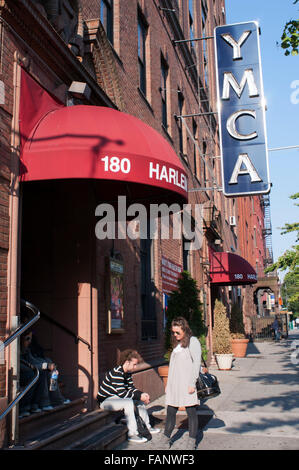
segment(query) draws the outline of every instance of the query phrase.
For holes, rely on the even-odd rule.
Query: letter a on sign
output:
[[[270,190],[270,186],[265,118],[265,112],[259,43],[259,25],[255,22],[218,26],[215,30],[215,43],[220,140],[222,161],[222,169],[223,191],[226,196],[243,196],[255,194],[267,194]]]

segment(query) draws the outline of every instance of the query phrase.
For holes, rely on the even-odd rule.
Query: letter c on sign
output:
[[[228,119],[226,124],[227,130],[232,137],[238,140],[248,140],[256,138],[258,136],[257,132],[254,132],[250,134],[241,134],[237,131],[236,126],[236,121],[240,116],[245,115],[249,115],[256,119],[256,112],[253,110],[248,110],[244,109],[236,112],[231,115]]]

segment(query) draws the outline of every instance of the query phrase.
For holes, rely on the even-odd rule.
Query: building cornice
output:
[[[105,92],[117,106],[119,110],[124,111],[124,102],[121,89],[119,75],[117,69],[117,60],[111,45],[108,40],[104,29],[99,19],[86,20],[85,43],[92,57],[98,83]]]
[[[69,85],[74,81],[86,82],[92,91],[90,101],[92,104],[101,105],[117,108],[115,104],[100,87],[95,79],[90,74],[78,58],[74,54],[48,21],[30,0],[0,0],[0,14],[3,19],[14,32],[42,59],[65,84]]]

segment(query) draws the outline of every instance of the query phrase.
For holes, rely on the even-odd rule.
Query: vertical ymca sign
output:
[[[264,194],[270,191],[269,171],[265,119],[265,110],[259,44],[259,28],[257,22],[250,22],[237,24],[220,26],[215,28],[215,40],[218,104],[222,169],[223,191],[226,196],[238,196],[254,194]]]

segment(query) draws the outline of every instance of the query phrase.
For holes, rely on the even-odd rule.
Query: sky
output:
[[[226,23],[230,24],[255,20],[259,23],[261,30],[260,42],[264,90],[267,106],[266,121],[269,150],[275,148],[299,145],[299,56],[285,56],[283,50],[275,44],[280,41],[285,23],[292,19],[299,19],[299,3],[294,5],[292,0],[226,0]],[[269,158],[270,178],[273,185],[270,193],[272,228],[272,242],[274,261],[295,244],[296,238],[295,232],[290,234],[282,235],[279,228],[285,224],[299,221],[299,208],[293,204],[297,201],[288,198],[293,194],[299,192],[299,149],[278,151],[269,151]],[[279,275],[282,281],[285,273],[280,271]]]

